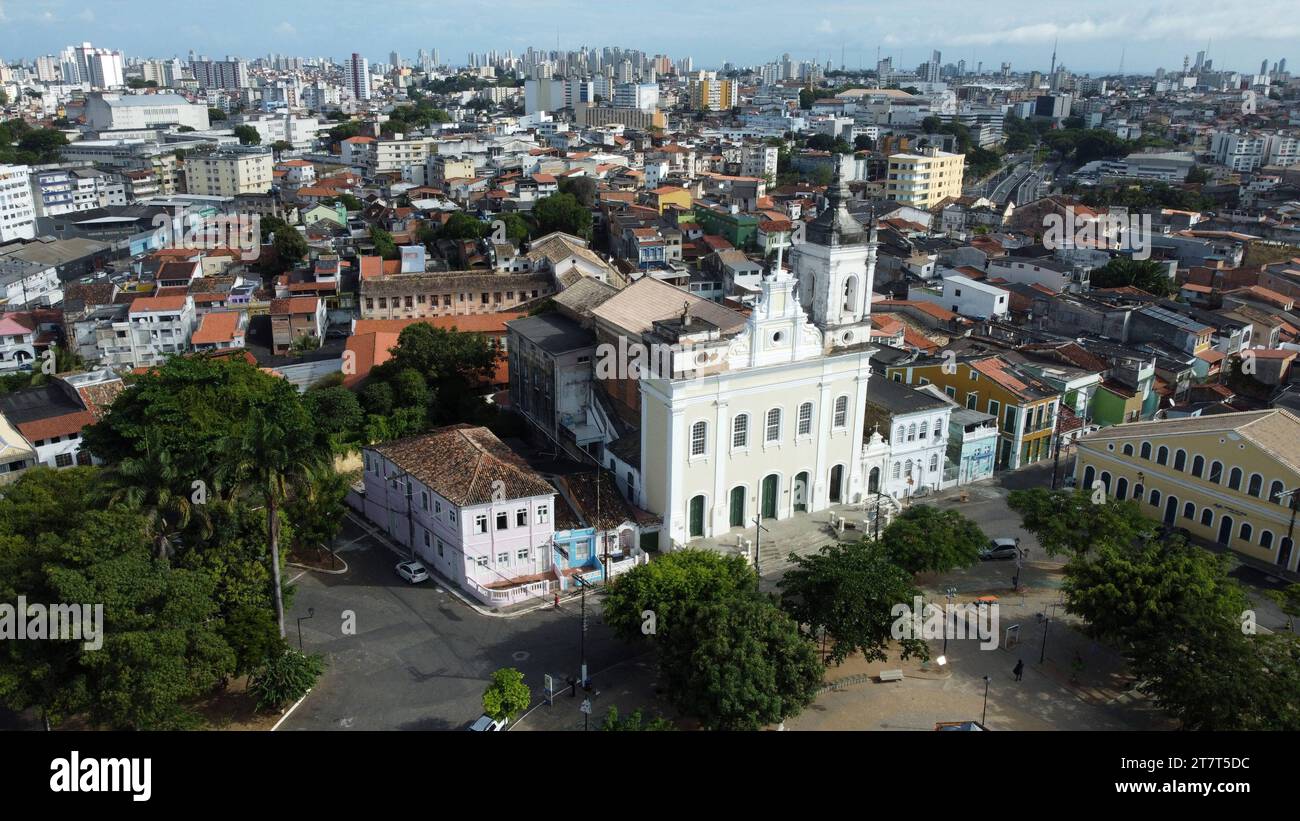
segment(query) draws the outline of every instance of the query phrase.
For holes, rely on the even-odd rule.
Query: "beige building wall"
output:
[[[900,203],[924,209],[930,209],[946,198],[961,196],[965,156],[929,149],[920,154],[894,154],[889,157],[886,191],[886,196]]]

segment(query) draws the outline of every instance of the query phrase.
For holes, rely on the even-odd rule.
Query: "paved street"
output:
[[[579,603],[568,599],[559,613],[550,607],[510,617],[484,616],[437,584],[406,585],[392,572],[396,556],[349,521],[337,543],[350,569],[340,576],[292,569],[297,589],[288,621],[291,642],[297,639],[297,619],[314,607],[316,616],[301,623],[305,649],[329,655],[330,666],[318,686],[280,729],[462,729],[480,713],[480,695],[491,672],[506,665],[521,668],[540,703],[543,673],[552,673],[558,686],[577,671],[579,652]],[[982,562],[970,568],[917,580],[933,601],[954,586],[958,602],[989,594],[1000,597],[1001,625],[1022,624],[1021,648],[980,651],[973,642],[949,642],[947,671],[926,670],[896,660],[868,666],[857,660],[828,671],[827,682],[857,676],[862,680],[839,691],[826,693],[788,729],[930,729],[935,721],[978,718],[983,706],[983,675],[990,675],[989,726],[1000,728],[1145,728],[1161,721],[1131,692],[1118,655],[1082,636],[1059,605],[1063,558],[1049,559],[1005,503],[1011,488],[1050,487],[1052,464],[1047,461],[972,487],[964,503],[953,490],[922,501],[960,510],[992,537],[1019,537],[1030,552],[1023,572],[1026,594],[1012,592],[1013,561]],[[648,715],[673,713],[656,690],[653,655],[614,639],[600,621],[599,595],[588,595],[588,666],[600,695],[593,699],[593,728],[612,703],[624,714],[641,707]],[[775,591],[789,552],[810,553],[833,539],[823,514],[768,524],[774,531],[763,545],[763,590]],[[518,723],[521,729],[582,729],[578,699],[561,696],[555,707],[539,707]],[[1261,625],[1281,629],[1285,618],[1257,587],[1247,587],[1258,606]],[[908,670],[907,680],[883,685],[864,677],[887,667]],[[1053,617],[1045,660],[1039,663],[1043,631],[1039,612]],[[1266,576],[1240,567],[1236,573],[1244,582],[1267,586]],[[1013,682],[1009,669],[1023,656],[1028,668],[1023,682]],[[343,634],[344,611],[355,613],[356,635]],[[733,536],[718,549],[734,551]]]
[[[566,601],[560,613],[551,608],[508,618],[481,615],[432,581],[409,587],[392,570],[398,558],[349,522],[337,544],[350,570],[340,577],[291,568],[297,589],[287,620],[290,642],[297,642],[297,620],[314,607],[315,617],[302,622],[304,650],[326,654],[331,662],[319,685],[279,729],[367,729],[463,729],[481,713],[481,694],[492,671],[511,665],[523,671],[537,701],[541,699],[543,673],[552,673],[559,686],[565,676],[578,674],[580,623],[578,601]],[[636,649],[614,640],[599,619],[598,596],[587,596],[589,627],[586,644],[589,667],[599,686],[598,671],[636,655]],[[355,613],[356,635],[343,635],[345,611]]]

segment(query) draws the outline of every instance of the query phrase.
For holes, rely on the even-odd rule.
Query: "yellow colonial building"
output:
[[[1014,469],[1052,457],[1053,438],[1061,397],[1060,392],[1024,373],[1018,372],[997,355],[952,359],[942,356],[919,359],[911,363],[886,367],[886,378],[918,387],[933,383],[964,408],[988,413],[998,418],[999,440],[995,465],[997,470]]]
[[[1292,491],[1300,486],[1300,418],[1277,409],[1114,425],[1079,440],[1074,473],[1086,490],[1098,482],[1110,498],[1136,500],[1146,515],[1256,559],[1293,571],[1297,570],[1297,554],[1293,547]]]

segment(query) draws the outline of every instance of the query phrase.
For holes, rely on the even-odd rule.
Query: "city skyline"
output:
[[[1300,23],[1281,0],[1264,0],[1255,10],[1269,25],[1227,37],[1240,22],[1235,12],[1202,0],[1188,4],[1156,3],[1140,8],[1110,2],[1081,13],[1076,6],[1053,0],[1030,11],[1006,2],[954,8],[933,0],[924,0],[902,10],[874,3],[811,2],[796,7],[760,0],[738,8],[707,10],[676,0],[656,4],[654,13],[596,8],[574,0],[503,0],[490,18],[455,7],[438,7],[425,32],[419,22],[429,7],[411,0],[389,3],[391,14],[407,24],[350,29],[338,26],[331,9],[344,13],[347,7],[332,0],[309,7],[264,6],[239,0],[226,6],[239,11],[220,18],[150,0],[129,3],[118,0],[91,6],[63,0],[36,0],[19,4],[0,0],[0,59],[25,61],[85,41],[120,50],[129,57],[185,57],[190,49],[216,59],[229,55],[252,59],[270,53],[341,60],[353,51],[382,62],[393,49],[412,58],[418,48],[437,49],[452,64],[462,63],[469,52],[575,49],[611,45],[693,59],[698,67],[758,65],[788,53],[794,58],[856,70],[874,68],[877,57],[893,57],[896,67],[915,67],[937,49],[949,63],[965,60],[970,71],[981,61],[990,70],[1006,60],[1014,71],[1047,70],[1055,48],[1058,63],[1077,73],[1110,74],[1123,67],[1128,72],[1149,73],[1160,67],[1174,71],[1203,49],[1219,68],[1251,73],[1263,58],[1276,62],[1300,36]],[[732,43],[719,44],[719,30],[733,33]]]

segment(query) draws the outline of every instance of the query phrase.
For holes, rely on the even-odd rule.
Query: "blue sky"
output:
[[[373,5],[335,0],[309,2],[248,0],[184,4],[161,0],[0,0],[0,59],[29,58],[86,40],[136,56],[185,56],[191,48],[212,57],[253,57],[273,52],[303,56],[343,56],[355,50],[374,60],[385,60],[392,49],[412,57],[418,48],[438,48],[443,58],[462,63],[470,50],[543,48],[592,46],[617,45],[678,57],[690,54],[699,67],[764,62],[788,51],[795,58],[839,61],[842,45],[847,66],[874,66],[877,50],[904,66],[916,66],[936,47],[947,62],[962,59],[994,66],[1007,59],[1015,69],[1047,68],[1055,38],[1059,38],[1058,61],[1077,72],[1114,72],[1124,49],[1127,70],[1178,69],[1185,55],[1207,47],[1216,65],[1254,72],[1266,56],[1271,62],[1285,56],[1300,71],[1300,25],[1294,0],[1259,0],[1247,7],[1220,0],[1163,0],[1143,2],[1057,0],[964,2],[911,0],[907,3],[800,0],[701,3],[697,0],[656,0],[647,3],[582,0],[491,0],[485,3],[384,0]]]

